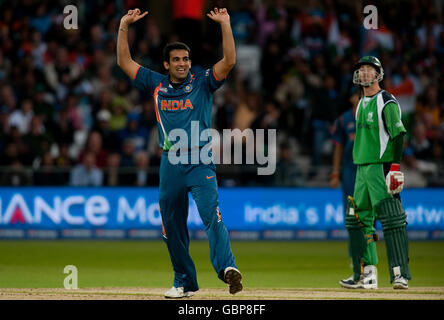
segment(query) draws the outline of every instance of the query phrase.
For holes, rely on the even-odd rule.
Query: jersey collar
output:
[[[178,90],[183,88],[186,84],[190,83],[192,76],[191,71],[189,71],[187,77],[180,85],[176,86],[175,90]],[[168,86],[174,88],[172,84],[171,83],[170,79],[170,75],[168,75]]]
[[[364,96],[364,98],[372,98],[377,95],[383,91],[383,89],[380,89],[378,92],[373,95],[369,96]]]

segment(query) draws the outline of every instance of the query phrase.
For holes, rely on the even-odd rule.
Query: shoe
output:
[[[403,277],[399,275],[395,277],[393,284],[393,288],[396,289],[408,289],[408,280]]]
[[[242,280],[242,276],[238,269],[237,269],[233,267],[227,267],[224,271],[224,282],[228,284],[229,286],[229,292],[230,294],[234,294],[241,291],[243,288],[241,280]]]
[[[349,278],[341,280],[339,282],[342,287],[349,289],[358,289],[363,288],[362,275],[361,276],[359,280],[357,281],[354,280],[354,276],[353,275],[349,277]]]
[[[363,276],[362,280],[364,289],[376,289],[378,288],[377,275],[377,270],[376,266],[372,265],[365,265],[363,269]]]
[[[195,292],[191,291],[184,292],[184,287],[174,287],[174,286],[166,292],[165,293],[165,298],[179,298],[190,297],[194,295],[194,293]]]

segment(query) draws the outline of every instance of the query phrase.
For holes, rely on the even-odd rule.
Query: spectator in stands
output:
[[[104,186],[117,186],[121,185],[120,172],[119,168],[120,166],[120,155],[117,153],[113,152],[109,154],[108,155],[107,162],[107,166],[105,170],[104,171]]]
[[[413,135],[407,148],[408,152],[412,154],[417,159],[425,160],[430,161],[433,157],[433,153],[432,144],[428,138],[427,139],[427,134],[426,127],[424,123],[419,120],[415,125],[413,131]]]
[[[23,141],[27,147],[28,157],[32,162],[37,158],[42,156],[46,152],[50,151],[52,145],[53,139],[51,133],[47,132],[39,116],[34,116],[31,120],[30,125],[30,129],[29,133],[23,136]]]
[[[0,178],[0,184],[4,186],[11,186],[15,187],[22,186],[27,186],[31,184],[31,178],[29,174],[22,164],[19,159],[15,159],[10,163],[8,171],[7,169]]]
[[[103,99],[102,96],[105,91],[105,94],[109,94],[109,89],[114,87],[115,85],[115,79],[112,77],[110,68],[105,65],[100,65],[97,71],[97,77],[93,77],[91,84],[93,88],[93,96],[96,100],[99,99]]]
[[[0,159],[2,155],[4,148],[6,144],[6,138],[9,132],[9,117],[6,106],[0,106]]]
[[[150,130],[153,128],[157,127],[156,112],[155,114],[154,104],[152,99],[148,99],[150,100],[143,100],[142,105],[142,111],[140,115],[140,120],[139,125],[142,127],[148,129],[146,130]],[[149,137],[148,140],[149,142]]]
[[[153,154],[150,154],[149,160],[148,162],[150,167],[155,168],[156,168],[160,167],[160,163],[162,154],[162,149],[159,147],[157,145]],[[158,170],[156,173],[151,175],[148,182],[150,186],[151,185],[158,186],[159,184],[159,177]]]
[[[63,184],[68,184],[70,176],[70,170],[74,162],[72,160],[69,153],[70,149],[70,144],[66,143],[62,143],[57,145],[58,147],[58,154],[55,159],[54,162],[56,166],[60,171],[63,178]]]
[[[133,167],[134,165],[134,145],[132,139],[128,139],[123,142],[121,153],[121,167]]]
[[[278,161],[276,165],[276,171],[274,175],[274,184],[285,187],[301,187],[305,186],[305,180],[301,171],[297,163],[294,161],[295,157],[291,154],[291,150],[289,145],[287,142],[283,142],[280,146],[279,151],[279,156]]]
[[[49,130],[54,130],[54,116],[57,115],[53,105],[51,105],[51,95],[47,93],[47,89],[45,85],[41,83],[36,85],[35,94],[33,97],[34,104],[33,109],[34,114],[38,116],[42,119],[43,125]]]
[[[45,152],[39,161],[40,163],[37,169],[34,173],[33,178],[33,184],[37,186],[53,186],[64,185],[67,181],[63,175],[63,173],[57,170],[54,165],[54,160],[50,152]]]
[[[93,98],[93,109],[92,111],[95,118],[97,119],[97,114],[102,110],[106,110],[109,112],[113,111],[112,110],[112,106],[113,94],[110,88],[103,88],[105,89],[101,90],[97,96]]]
[[[17,99],[11,85],[4,85],[1,87],[0,94],[0,102],[4,108],[5,107],[8,112],[8,113],[13,111],[16,107],[17,103]]]
[[[103,145],[103,149],[108,152],[119,152],[121,148],[121,144],[120,139],[118,135],[115,131],[110,128],[111,113],[106,109],[101,109],[97,114],[95,127],[94,125],[93,130],[97,132],[101,135]]]
[[[65,47],[61,46],[57,48],[57,52],[55,56],[55,60],[50,62],[46,65],[44,70],[47,82],[51,88],[55,92],[58,99],[64,99],[68,93],[70,87],[75,79],[79,76],[80,72],[79,68],[75,65],[69,62],[68,49]]]
[[[20,135],[17,128],[13,127],[11,130],[11,135],[7,138],[9,138],[5,143],[3,152],[0,163],[1,166],[11,166],[14,162],[18,161],[22,165],[24,164],[29,165],[31,161],[28,161],[26,150],[26,146],[22,143]]]
[[[216,111],[216,115],[215,124],[217,130],[221,131],[224,129],[229,129],[233,128],[233,123],[234,115],[236,108],[236,98],[234,93],[231,88],[227,88],[224,92],[224,104],[219,107]]]
[[[70,186],[101,186],[103,182],[103,174],[102,170],[95,165],[95,159],[96,155],[91,152],[86,152],[82,158],[82,162],[72,168],[70,175]]]
[[[66,143],[62,143],[58,145],[58,155],[55,159],[55,162],[58,167],[68,167],[72,166],[73,162],[69,154],[69,152],[70,144]]]
[[[127,119],[127,124],[125,128],[118,131],[118,135],[121,143],[126,140],[131,139],[133,143],[134,148],[135,152],[147,149],[148,142],[148,131],[146,127],[140,126],[140,114],[133,112],[128,114]]]
[[[94,162],[97,167],[102,169],[106,166],[107,160],[107,152],[103,149],[102,144],[103,143],[102,138],[99,132],[93,131],[89,135],[85,148],[81,152],[79,156],[79,162],[83,162],[83,157],[87,154],[93,154],[95,158]]]
[[[120,97],[114,97],[112,101],[112,107],[111,111],[112,115],[110,121],[110,125],[111,129],[116,131],[122,129],[126,126],[127,117],[126,113],[128,108],[127,104],[124,98]]]
[[[441,123],[441,116],[442,108],[438,101],[438,97],[437,86],[432,82],[425,90],[421,100],[416,106],[417,118],[425,124],[426,130],[426,136],[434,140],[437,136],[438,128]]]
[[[33,108],[33,103],[31,99],[25,97],[21,103],[20,109],[14,111],[10,114],[9,119],[9,126],[16,126],[21,134],[24,135],[28,133],[30,128],[30,122],[34,115]]]
[[[259,28],[256,18],[257,16],[257,8],[255,0],[247,0],[242,2],[240,9],[230,14],[233,34],[236,44],[242,45],[243,44],[251,44],[256,42],[257,29]]]
[[[132,139],[128,139],[123,141],[122,149],[120,154],[121,158],[120,164],[121,172],[121,183],[124,185],[135,185],[135,178],[134,171],[135,163],[134,159],[135,149],[134,144]]]
[[[75,131],[73,123],[69,116],[67,108],[62,108],[57,114],[56,120],[53,128],[54,136],[55,141],[59,144],[66,144],[71,145],[74,141],[74,131]]]
[[[140,151],[136,153],[135,158],[136,173],[135,186],[147,186],[149,180],[149,176],[147,171],[149,166],[149,159],[148,155],[146,151]]]
[[[72,123],[74,130],[81,130],[83,127],[81,112],[78,103],[78,96],[77,96],[73,93],[67,93],[65,98],[61,100],[64,101],[64,105],[66,108],[67,116],[68,118]]]

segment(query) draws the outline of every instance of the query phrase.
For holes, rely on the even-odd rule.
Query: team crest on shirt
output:
[[[187,85],[184,87],[184,91],[187,92],[191,92],[192,88],[192,85]]]
[[[373,122],[373,112],[369,112],[368,114],[367,121],[368,122]]]
[[[158,90],[164,93],[167,93],[168,89],[169,88],[163,87],[162,87]]]

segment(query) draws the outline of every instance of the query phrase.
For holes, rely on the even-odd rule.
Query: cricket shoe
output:
[[[195,292],[191,291],[184,292],[184,287],[175,287],[173,286],[172,288],[165,292],[165,298],[179,298],[190,297],[194,295],[194,293]]]
[[[365,265],[363,269],[362,280],[364,289],[377,289],[378,287],[377,274],[377,270],[376,266],[372,265]]]
[[[241,291],[243,289],[242,282],[242,276],[238,269],[237,269],[233,267],[227,267],[224,271],[224,282],[228,284],[229,288],[229,292],[230,294],[234,294]]]
[[[354,280],[354,276],[353,275],[349,277],[349,278],[341,280],[339,282],[342,287],[349,289],[358,289],[363,288],[362,275],[361,276],[359,280],[357,281]]]
[[[393,288],[396,289],[408,289],[408,280],[403,277],[399,275],[397,276],[396,276],[393,282]]]

